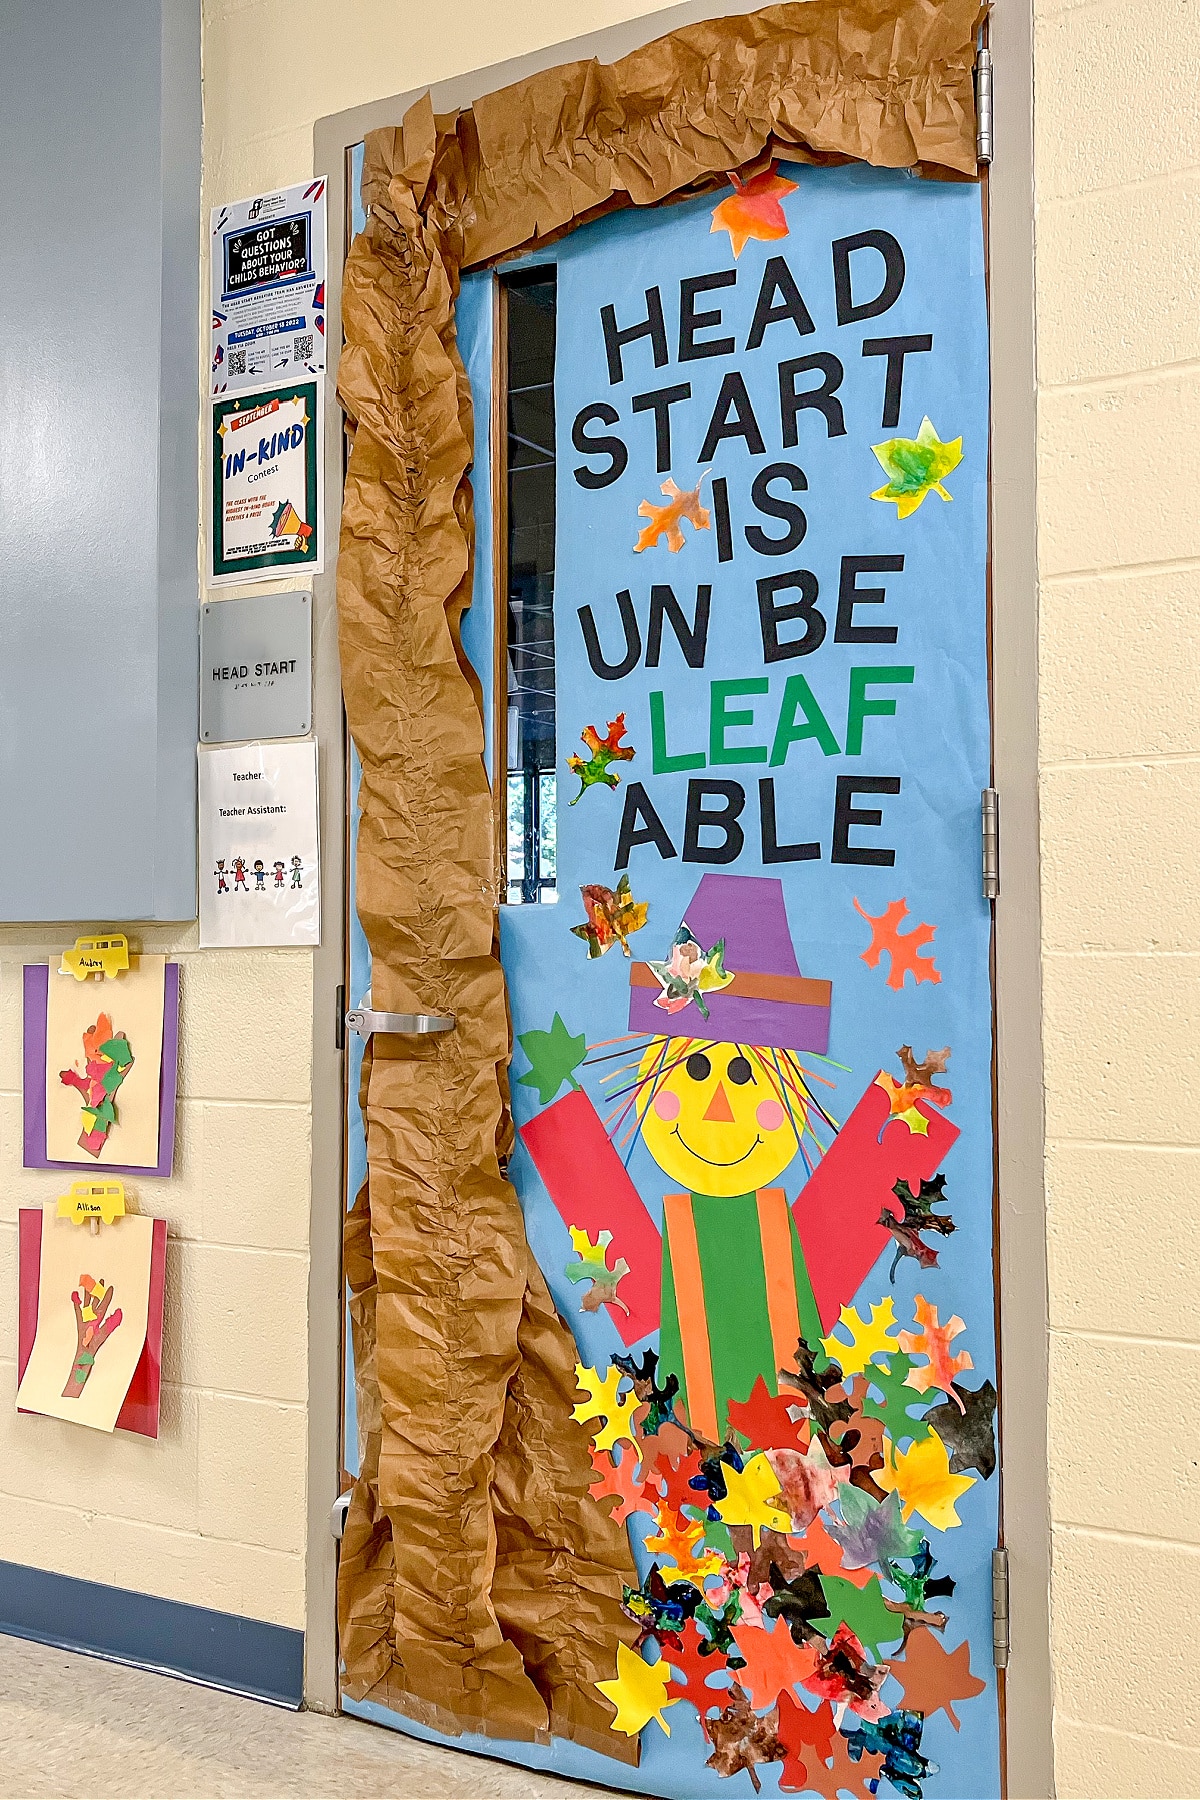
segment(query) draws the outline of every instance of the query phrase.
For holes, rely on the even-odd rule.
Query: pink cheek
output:
[[[782,1106],[774,1100],[765,1100],[758,1105],[756,1112],[756,1119],[760,1128],[765,1131],[772,1132],[778,1129],[783,1123],[786,1115]]]
[[[677,1119],[681,1109],[681,1102],[679,1096],[671,1090],[661,1089],[656,1094],[652,1103],[657,1116],[665,1122],[669,1123]]]

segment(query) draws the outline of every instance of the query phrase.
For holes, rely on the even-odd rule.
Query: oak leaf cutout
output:
[[[645,926],[648,916],[649,902],[634,902],[628,875],[622,875],[615,891],[601,884],[589,884],[581,887],[580,891],[586,915],[586,923],[571,927],[572,933],[586,943],[590,960],[604,955],[615,943],[619,943],[624,955],[631,956],[627,937]]]
[[[822,1348],[831,1360],[836,1360],[844,1375],[857,1374],[867,1369],[872,1357],[879,1353],[889,1353],[896,1349],[895,1329],[897,1324],[893,1301],[889,1295],[879,1304],[871,1304],[869,1319],[864,1319],[858,1310],[847,1305],[843,1306],[833,1332],[821,1341]],[[834,1334],[839,1325],[850,1332],[849,1344]]]
[[[975,1468],[986,1480],[995,1472],[997,1456],[993,1421],[997,1403],[996,1390],[989,1379],[972,1391],[955,1382],[951,1397],[958,1409],[946,1402],[934,1408],[926,1415],[926,1423],[937,1431],[950,1451],[950,1470],[957,1474]]]
[[[773,162],[768,169],[743,181],[732,171],[729,177],[735,192],[717,204],[712,213],[710,233],[728,231],[734,256],[738,258],[747,240],[772,241],[789,236],[789,225],[780,202],[797,189],[797,184],[778,174]]]
[[[914,1300],[916,1320],[921,1329],[916,1332],[900,1331],[900,1348],[910,1356],[925,1355],[927,1363],[911,1368],[906,1379],[908,1386],[924,1393],[935,1387],[948,1394],[964,1412],[965,1406],[955,1390],[954,1381],[958,1374],[974,1367],[970,1352],[951,1353],[951,1341],[967,1328],[959,1315],[953,1315],[944,1325],[939,1323],[937,1306],[929,1303],[919,1293]]]
[[[601,783],[612,790],[619,786],[619,774],[610,766],[615,762],[625,762],[633,759],[636,753],[633,747],[621,743],[626,731],[625,712],[620,712],[616,719],[608,722],[607,735],[602,739],[593,725],[586,725],[580,735],[583,743],[591,755],[586,761],[575,752],[566,758],[568,767],[580,778],[580,789],[569,804],[575,805],[589,786]]]
[[[591,1478],[590,1495],[599,1504],[614,1497],[618,1504],[606,1509],[614,1521],[623,1522],[634,1512],[653,1514],[654,1502],[645,1492],[644,1464],[640,1464],[637,1453],[630,1445],[617,1445],[612,1452],[590,1451],[595,1475]]]
[[[892,1190],[902,1209],[899,1215],[888,1205],[882,1207],[878,1223],[891,1233],[897,1245],[889,1277],[894,1285],[899,1262],[906,1257],[914,1258],[922,1269],[939,1267],[939,1252],[935,1245],[925,1242],[922,1234],[930,1232],[949,1237],[957,1229],[950,1215],[934,1213],[933,1206],[944,1201],[945,1176],[939,1173],[932,1181],[921,1180],[916,1194],[904,1178],[897,1179]]]
[[[640,1404],[635,1394],[620,1396],[618,1390],[625,1377],[619,1369],[610,1367],[602,1377],[596,1369],[576,1364],[577,1382],[585,1397],[573,1407],[572,1417],[582,1425],[594,1419],[600,1422],[600,1430],[593,1433],[593,1442],[597,1451],[610,1450],[619,1442],[626,1440],[634,1444],[633,1417]]]
[[[597,1312],[602,1304],[617,1306],[628,1316],[629,1309],[617,1292],[618,1284],[630,1271],[627,1261],[621,1257],[610,1270],[607,1263],[607,1254],[613,1235],[610,1231],[601,1230],[594,1245],[587,1232],[574,1226],[569,1226],[568,1231],[578,1259],[565,1265],[565,1274],[574,1284],[587,1280],[592,1283],[581,1301],[582,1311]]]
[[[661,537],[665,537],[668,550],[677,554],[684,546],[685,540],[681,524],[685,520],[698,530],[711,528],[710,512],[700,502],[700,488],[704,478],[703,474],[693,490],[681,491],[671,477],[661,485],[660,491],[667,499],[667,504],[658,506],[649,500],[643,500],[638,507],[638,515],[650,521],[639,533],[634,549],[637,553],[657,546]]]
[[[910,931],[903,933],[898,929],[908,915],[908,903],[903,897],[891,902],[880,916],[869,915],[855,896],[853,902],[856,911],[872,927],[872,940],[867,950],[861,953],[861,958],[871,970],[877,968],[884,952],[889,953],[890,965],[886,983],[894,992],[903,989],[907,974],[912,973],[915,985],[927,982],[938,984],[942,980],[932,956],[921,957],[916,953],[933,940],[937,927],[927,923],[917,923]]]
[[[883,502],[896,502],[898,519],[903,520],[918,510],[929,493],[936,492],[943,501],[949,502],[954,498],[943,486],[944,479],[962,462],[962,437],[946,442],[941,441],[927,415],[923,420],[915,439],[895,437],[871,448],[889,480],[886,485],[872,492],[871,498]]]

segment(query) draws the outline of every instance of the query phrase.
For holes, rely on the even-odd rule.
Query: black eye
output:
[[[743,1085],[753,1079],[752,1069],[748,1060],[740,1055],[736,1055],[729,1063],[727,1073],[730,1080],[736,1084]]]
[[[705,1054],[698,1052],[688,1057],[685,1066],[687,1074],[696,1082],[701,1082],[707,1079],[711,1072],[711,1064],[709,1059]]]

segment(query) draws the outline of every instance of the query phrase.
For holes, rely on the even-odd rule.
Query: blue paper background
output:
[[[744,852],[718,872],[781,877],[801,972],[833,981],[830,1058],[846,1067],[827,1106],[842,1121],[880,1067],[900,1077],[896,1047],[950,1047],[951,1118],[963,1133],[946,1161],[947,1200],[958,1227],[931,1273],[902,1261],[894,1289],[898,1319],[910,1326],[915,1291],[965,1320],[973,1386],[995,1375],[993,1335],[990,918],[980,894],[979,796],[990,772],[986,629],[988,348],[979,189],[850,166],[783,169],[798,187],[783,203],[791,235],[774,243],[749,242],[735,263],[727,234],[709,232],[717,194],[644,213],[625,211],[574,232],[538,259],[558,262],[556,667],[559,776],[558,905],[501,909],[502,949],[516,1032],[548,1028],[554,1011],[592,1043],[628,1031],[629,965],[617,949],[592,962],[569,928],[582,921],[581,884],[615,884],[614,855],[626,784],[641,779],[680,853],[688,774],[652,775],[648,693],[664,690],[670,753],[706,748],[711,680],[768,676],[770,695],[729,702],[756,710],[756,727],[730,732],[730,743],[770,743],[786,677],[804,673],[843,747],[850,667],[913,665],[914,685],[871,690],[896,702],[896,717],[866,719],[862,755],[825,757],[814,740],[792,746],[785,767],[725,766],[695,771],[746,787]],[[988,1693],[960,1706],[961,1733],[940,1713],[927,1724],[922,1749],[941,1765],[925,1791],[966,1800],[999,1793],[998,1724],[991,1656],[990,1554],[997,1537],[997,1476],[960,1500],[961,1528],[931,1537],[941,1571],[957,1579],[946,1646],[971,1636],[973,1672],[988,1679]],[[684,550],[634,552],[640,500],[661,504],[652,414],[631,415],[632,395],[688,381],[693,397],[672,409],[673,476],[682,490],[696,485],[698,452],[724,374],[742,371],[767,448],[754,458],[740,439],[718,446],[712,473],[728,477],[736,556],[719,565],[714,532],[685,531]],[[547,1749],[463,1738],[462,1746],[645,1793],[688,1797],[749,1790],[744,1775],[728,1784],[703,1767],[709,1750],[693,1708],[670,1707],[671,1737],[648,1725],[637,1771],[558,1741]],[[576,609],[591,605],[610,661],[623,643],[614,595],[629,588],[644,636],[651,582],[669,583],[690,619],[699,581],[713,584],[712,617],[704,670],[688,669],[668,625],[659,668],[603,682],[589,668]],[[476,604],[464,627],[464,644],[490,691],[491,607],[485,440],[491,372],[489,276],[463,282],[458,332],[476,403]],[[562,1273],[572,1254],[566,1230],[522,1147],[511,1165],[534,1249],[586,1363],[603,1366],[622,1345],[608,1318],[579,1312],[580,1294]],[[874,227],[902,243],[907,275],[899,301],[883,316],[837,326],[830,242]],[[886,481],[871,445],[916,431],[927,413],[942,440],[963,436],[963,462],[947,479],[951,504],[932,494],[909,520],[869,496]],[[799,566],[816,573],[828,632],[816,653],[764,667],[754,581]],[[874,915],[903,894],[913,922],[933,923],[940,982],[894,992],[860,958],[871,937],[852,900]],[[801,411],[797,448],[781,447],[777,370],[780,360],[828,350],[842,361],[846,436],[829,440],[821,413]],[[635,899],[650,901],[649,923],[631,942],[636,958],[662,958],[706,868],[635,848],[628,867]],[[896,848],[893,869],[829,862],[835,775],[901,776],[899,798],[859,796],[856,805],[884,809],[882,829],[853,831],[853,841]],[[773,490],[803,505],[809,526],[800,548],[783,558],[753,554],[741,533],[746,523],[783,533],[749,504],[752,475],[776,460],[800,465],[809,491]],[[859,607],[855,622],[898,626],[895,645],[836,645],[834,627],[841,556],[905,554],[903,574],[860,575],[859,588],[886,587],[886,605]],[[591,492],[575,482],[571,422],[594,400],[617,406],[630,465],[612,486]],[[578,783],[564,765],[586,723],[600,730],[622,709],[636,754],[615,794],[595,786],[570,808]],[[699,296],[696,309],[721,308],[722,322],[701,337],[735,336],[734,355],[676,362],[680,278],[736,267],[737,285]],[[768,326],[761,349],[743,351],[764,264],[772,254],[786,257],[817,328],[801,338],[788,320]],[[672,360],[656,370],[647,339],[625,348],[625,381],[610,386],[599,309],[611,302],[623,327],[645,316],[644,289],[659,286]],[[906,359],[900,425],[881,427],[886,359],[861,356],[863,339],[930,332],[934,350]],[[779,841],[821,840],[821,861],[763,866],[759,859],[757,780],[775,776]],[[666,1180],[638,1142],[629,1171],[656,1220]],[[874,293],[878,256],[855,256],[855,292]],[[885,1257],[860,1291],[860,1307],[889,1291]],[[533,1089],[513,1084],[518,1124],[539,1110]],[[798,1158],[782,1181],[793,1200],[805,1174]],[[778,1792],[778,1767],[759,1767],[764,1794]],[[585,1084],[603,1117],[603,1093],[585,1070]]]

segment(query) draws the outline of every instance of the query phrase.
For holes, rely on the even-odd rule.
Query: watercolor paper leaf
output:
[[[893,1442],[899,1444],[910,1438],[919,1440],[928,1435],[929,1425],[926,1417],[914,1417],[908,1409],[920,1400],[927,1406],[940,1390],[932,1388],[914,1396],[908,1377],[914,1365],[912,1359],[897,1350],[884,1362],[876,1361],[867,1369],[865,1377],[882,1396],[880,1401],[869,1395],[862,1401],[862,1412],[869,1417],[883,1421]]]
[[[647,1406],[646,1416],[639,1421],[639,1431],[646,1444],[668,1423],[674,1424],[674,1407],[680,1384],[678,1376],[668,1372],[662,1385],[658,1381],[658,1352],[647,1348],[638,1360],[631,1353],[614,1355],[611,1362],[629,1377],[638,1400]],[[689,1441],[684,1433],[676,1426],[677,1440],[681,1446],[674,1454],[675,1462],[686,1452]],[[652,1455],[648,1446],[644,1453],[654,1461],[658,1447]]]
[[[940,1173],[931,1181],[921,1180],[916,1195],[905,1178],[898,1179],[892,1190],[902,1209],[899,1216],[886,1204],[881,1210],[878,1223],[892,1234],[897,1245],[889,1278],[894,1283],[899,1262],[906,1257],[914,1258],[922,1269],[939,1267],[939,1253],[936,1247],[926,1242],[921,1234],[930,1232],[949,1237],[957,1228],[950,1215],[933,1213],[933,1206],[944,1201],[945,1175]]]
[[[954,1379],[959,1373],[973,1368],[973,1359],[968,1351],[953,1355],[950,1349],[951,1341],[967,1328],[959,1315],[952,1316],[945,1325],[939,1324],[937,1306],[930,1304],[917,1294],[914,1301],[916,1321],[921,1328],[918,1332],[900,1331],[901,1350],[910,1355],[925,1355],[927,1364],[912,1367],[907,1376],[907,1385],[919,1391],[937,1388],[950,1395],[961,1410],[965,1409],[955,1390]]]
[[[698,1585],[709,1575],[718,1573],[723,1565],[720,1555],[711,1551],[698,1557],[695,1553],[704,1536],[704,1524],[677,1512],[668,1505],[658,1507],[656,1515],[657,1533],[644,1539],[644,1549],[656,1556],[666,1559],[675,1564],[679,1576]]]
[[[849,1421],[853,1413],[853,1405],[844,1395],[842,1387],[842,1371],[835,1357],[825,1369],[817,1371],[815,1351],[803,1338],[799,1338],[794,1358],[795,1370],[779,1370],[779,1379],[782,1385],[796,1388],[803,1397],[803,1403],[811,1419],[818,1429],[827,1431],[836,1420]]]
[[[955,1404],[946,1403],[933,1408],[926,1416],[926,1424],[935,1429],[950,1451],[950,1470],[957,1475],[976,1468],[986,1480],[995,1472],[997,1456],[993,1421],[997,1403],[997,1393],[991,1381],[987,1379],[977,1390],[969,1390],[955,1382],[951,1397]]]
[[[581,1086],[574,1078],[574,1071],[586,1059],[586,1035],[571,1036],[557,1011],[549,1032],[531,1030],[520,1035],[518,1041],[531,1065],[530,1070],[518,1078],[520,1084],[537,1088],[540,1102],[545,1105],[554,1099],[565,1081],[574,1090]]]
[[[677,1013],[693,1001],[706,1021],[709,1015],[704,993],[723,990],[733,981],[735,972],[726,970],[724,964],[725,940],[721,939],[707,951],[703,949],[684,922],[673,939],[669,958],[659,961],[649,960],[648,966],[658,981],[661,991],[653,1001],[654,1006],[670,1014]]]
[[[917,1063],[909,1046],[901,1046],[897,1054],[904,1068],[905,1076],[903,1083],[897,1083],[890,1074],[881,1071],[875,1082],[889,1097],[889,1116],[881,1128],[880,1137],[893,1118],[903,1119],[913,1135],[928,1135],[928,1121],[918,1108],[917,1101],[925,1101],[944,1108],[952,1102],[951,1090],[933,1084],[932,1075],[944,1071],[951,1053],[948,1047],[939,1052],[929,1051],[923,1063]]]
[[[889,1562],[916,1555],[922,1541],[921,1533],[903,1524],[899,1495],[892,1490],[881,1504],[854,1486],[846,1484],[839,1495],[840,1519],[831,1515],[827,1523],[828,1533],[841,1548],[843,1560],[848,1569],[861,1569],[873,1564],[883,1568]]]
[[[806,1451],[784,1448],[767,1452],[767,1458],[778,1479],[778,1504],[788,1511],[792,1533],[799,1534],[805,1532],[822,1510],[833,1502],[840,1485],[847,1480],[850,1472],[848,1466],[832,1466],[820,1440],[815,1440]]]
[[[924,1722],[923,1715],[912,1711],[896,1710],[880,1721],[863,1721],[854,1729],[843,1732],[844,1741],[850,1756],[871,1767],[876,1778],[881,1773],[898,1792],[916,1800],[921,1800],[923,1780],[938,1773],[938,1765],[922,1754],[920,1748]],[[868,1784],[871,1792],[877,1791],[878,1779],[871,1779]]]
[[[633,901],[628,874],[622,876],[615,891],[598,883],[581,886],[580,892],[587,917],[584,924],[571,927],[571,932],[586,943],[590,960],[605,954],[615,943],[619,943],[626,957],[631,956],[627,939],[630,934],[645,927],[650,903]]]
[[[891,1440],[885,1440],[885,1466],[877,1472],[876,1479],[880,1487],[899,1494],[905,1523],[917,1512],[933,1527],[945,1531],[962,1524],[956,1509],[958,1499],[974,1485],[974,1477],[951,1473],[946,1446],[931,1428],[925,1437],[907,1450],[898,1450]]]
[[[592,1498],[603,1507],[605,1501],[615,1498],[617,1503],[610,1508],[604,1508],[615,1521],[624,1522],[633,1513],[654,1514],[654,1500],[645,1493],[646,1479],[635,1448],[623,1443],[614,1447],[612,1452],[591,1451],[591,1460],[595,1471],[589,1491]]]
[[[888,1709],[878,1694],[889,1672],[888,1664],[872,1664],[867,1660],[864,1647],[849,1627],[843,1623],[839,1626],[825,1652],[819,1656],[812,1673],[802,1678],[801,1684],[810,1692],[837,1705],[844,1704],[861,1717],[876,1718],[885,1717]]]
[[[894,1332],[897,1324],[892,1297],[888,1296],[879,1305],[871,1304],[869,1321],[854,1308],[843,1305],[837,1324],[851,1333],[849,1343],[836,1336],[837,1325],[830,1336],[821,1340],[821,1345],[827,1356],[837,1361],[846,1376],[866,1370],[871,1359],[875,1354],[895,1352],[896,1346]]]
[[[866,1568],[853,1568],[845,1562],[841,1547],[830,1535],[824,1519],[818,1518],[807,1530],[800,1541],[806,1565],[824,1575],[843,1575],[857,1585],[865,1585],[869,1577]],[[845,1483],[839,1493],[861,1492]]]
[[[886,485],[872,492],[871,498],[884,502],[896,502],[898,519],[903,520],[916,511],[930,492],[936,492],[946,503],[954,498],[943,485],[944,479],[962,462],[962,436],[943,443],[927,415],[923,420],[915,439],[895,437],[873,447],[873,452],[889,479]]]
[[[636,753],[634,748],[621,742],[626,733],[625,712],[620,712],[615,720],[609,721],[606,736],[601,738],[593,725],[586,725],[581,734],[581,739],[590,754],[586,761],[578,753],[567,755],[567,765],[580,779],[580,790],[569,804],[575,805],[589,786],[600,784],[615,790],[619,784],[619,775],[611,765],[615,762],[625,762],[633,759]]]
[[[622,1371],[611,1366],[602,1377],[596,1369],[576,1364],[576,1380],[585,1397],[574,1406],[572,1417],[583,1425],[592,1420],[599,1420],[602,1428],[593,1434],[593,1442],[597,1451],[612,1450],[617,1443],[626,1440],[634,1445],[633,1416],[640,1405],[634,1393],[621,1397],[618,1390],[624,1378]]]
[[[791,1529],[791,1518],[785,1510],[779,1480],[766,1454],[756,1454],[747,1460],[743,1470],[728,1466],[724,1472],[726,1495],[715,1501],[715,1509],[724,1524],[750,1526],[756,1544],[759,1531],[765,1527],[785,1533]]]
[[[735,191],[715,206],[712,215],[710,233],[728,232],[735,260],[748,240],[773,241],[789,236],[789,227],[781,201],[797,189],[797,184],[778,174],[773,163],[768,169],[743,182],[733,171],[729,177]]]
[[[872,939],[868,949],[861,954],[861,959],[872,969],[878,967],[883,954],[888,952],[890,963],[886,984],[897,992],[904,987],[906,975],[912,973],[915,985],[927,982],[937,984],[942,980],[932,957],[918,956],[918,951],[933,940],[937,927],[927,923],[917,923],[910,932],[901,933],[899,927],[908,915],[907,901],[903,898],[891,902],[880,916],[869,915],[855,896],[853,903],[857,912],[872,927]]]
[[[651,521],[640,531],[634,548],[637,553],[656,546],[660,539],[665,537],[668,550],[677,554],[684,546],[685,540],[681,524],[685,520],[698,530],[711,528],[710,512],[700,502],[700,489],[704,478],[703,474],[693,490],[681,491],[671,477],[661,485],[660,491],[666,498],[666,505],[658,505],[643,499],[638,508],[639,515]]]
[[[597,1312],[602,1304],[618,1306],[628,1316],[628,1307],[617,1292],[618,1284],[631,1270],[623,1257],[610,1269],[607,1264],[607,1251],[612,1242],[612,1232],[601,1231],[594,1245],[587,1232],[571,1225],[568,1229],[578,1259],[567,1264],[563,1272],[574,1284],[585,1280],[591,1283],[581,1302],[583,1312]]]
[[[903,1688],[905,1709],[924,1715],[926,1721],[939,1710],[944,1711],[956,1731],[960,1729],[960,1722],[954,1710],[955,1703],[975,1697],[985,1691],[986,1682],[971,1673],[969,1639],[949,1652],[929,1629],[920,1626],[910,1634],[904,1655],[891,1664],[893,1675]]]
[[[755,1792],[762,1792],[755,1765],[783,1761],[786,1751],[777,1734],[775,1715],[771,1712],[760,1718],[751,1707],[743,1689],[735,1681],[729,1702],[716,1717],[705,1720],[705,1730],[714,1750],[705,1764],[726,1778],[744,1770],[748,1773]]]
[[[786,1396],[772,1396],[761,1373],[756,1378],[747,1400],[728,1402],[728,1417],[731,1428],[747,1440],[751,1449],[796,1448],[800,1442],[801,1424],[790,1417],[788,1408],[797,1404]]]
[[[830,1610],[823,1588],[821,1575],[814,1569],[806,1569],[790,1580],[786,1580],[776,1564],[771,1564],[769,1576],[773,1594],[763,1603],[762,1610],[766,1616],[780,1621],[789,1631],[795,1644],[803,1645],[831,1635],[834,1628],[814,1630],[813,1620],[830,1620]]]
[[[616,1709],[616,1716],[611,1723],[611,1728],[633,1737],[654,1718],[668,1735],[671,1727],[662,1714],[674,1702],[666,1692],[670,1676],[667,1663],[661,1659],[652,1666],[620,1641],[617,1646],[617,1673],[614,1679],[593,1684]]]

